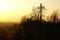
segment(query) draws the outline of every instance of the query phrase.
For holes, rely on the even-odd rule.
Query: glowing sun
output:
[[[0,1],[0,12],[4,11],[2,12],[6,11],[7,8],[8,10],[8,2],[6,1]]]

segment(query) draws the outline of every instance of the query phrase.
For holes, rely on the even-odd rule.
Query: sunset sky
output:
[[[52,13],[52,10],[56,9],[60,9],[60,0],[0,0],[0,22],[19,22],[21,17],[25,15],[29,15],[27,14],[31,13],[33,5],[34,6],[39,6],[41,2],[43,5],[43,7],[44,5],[48,13],[45,15],[48,15],[51,11]]]

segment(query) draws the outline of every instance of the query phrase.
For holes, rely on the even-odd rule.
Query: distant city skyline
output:
[[[45,7],[46,9],[46,14],[44,15],[48,15],[46,16],[50,15],[50,12],[51,14],[53,10],[59,9],[60,11],[60,0],[0,0],[0,22],[19,22],[21,17],[25,15],[27,15],[32,12],[33,5],[35,8],[35,6],[39,6],[41,2]]]

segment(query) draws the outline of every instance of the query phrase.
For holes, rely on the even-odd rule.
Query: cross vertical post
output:
[[[41,3],[40,2],[40,7],[37,8],[39,9],[38,18],[41,22],[42,20],[42,12],[45,7],[41,5],[43,4]]]
[[[42,21],[42,4],[40,4],[40,21]]]

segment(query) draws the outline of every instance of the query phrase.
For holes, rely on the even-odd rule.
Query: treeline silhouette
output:
[[[48,22],[42,22],[38,20],[33,20],[27,19],[27,21],[23,22],[18,26],[20,26],[18,32],[17,31],[13,39],[14,40],[58,40],[59,38],[60,26],[60,22],[57,23],[53,22],[54,23]]]
[[[51,15],[50,20],[48,20],[48,22],[42,19],[43,16],[42,16],[42,6],[40,7],[40,10],[38,10],[38,12],[35,12],[35,9],[33,10],[33,16],[30,17],[30,18],[26,18],[26,17],[24,17],[22,18],[22,22],[19,24],[19,28],[18,31],[15,33],[15,36],[12,38],[12,40],[59,40],[59,32],[60,32],[60,21],[58,21],[58,13],[57,13],[58,11],[57,10],[53,12],[53,14]],[[39,13],[41,13],[39,14]],[[40,15],[41,14],[41,16]],[[42,4],[41,4],[42,5]],[[39,15],[39,16],[38,15]],[[42,17],[41,16],[42,16]]]

